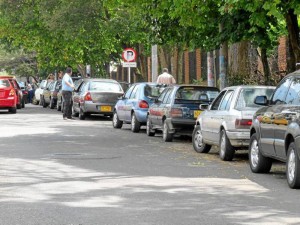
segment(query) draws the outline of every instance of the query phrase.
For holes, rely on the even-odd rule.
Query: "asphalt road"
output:
[[[163,143],[161,135],[147,137],[144,129],[139,133],[133,135],[128,124],[121,129],[113,129],[110,119],[95,116],[84,121],[63,121],[61,112],[27,104],[25,109],[19,110],[17,114],[10,114],[5,111],[0,111],[0,225],[137,225],[152,225],[235,224],[280,224],[300,224],[300,190],[290,190],[286,182],[284,164],[276,163],[269,174],[251,174],[245,150],[238,153],[233,162],[223,162],[219,160],[217,149],[213,149],[209,154],[199,154],[193,151],[190,138],[177,138],[171,143]]]

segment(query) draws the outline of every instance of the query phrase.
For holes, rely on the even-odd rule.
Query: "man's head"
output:
[[[72,68],[71,67],[67,67],[65,72],[69,74],[72,74]]]
[[[164,72],[168,73],[168,69],[167,68],[163,68],[163,72]]]

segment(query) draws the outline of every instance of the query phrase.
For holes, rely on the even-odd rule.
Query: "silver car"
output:
[[[210,151],[212,145],[219,146],[220,149],[219,154],[221,159],[227,161],[231,161],[237,148],[243,149],[248,147],[250,138],[250,128],[252,121],[253,114],[257,111],[260,106],[255,104],[254,101],[256,96],[264,95],[270,98],[273,92],[275,87],[269,86],[249,86],[235,86],[224,88],[210,106],[204,105],[200,105],[200,109],[208,108],[198,116],[194,130],[192,139],[194,150],[200,153],[206,153]]]
[[[74,91],[72,99],[73,101],[73,116],[79,116],[79,120],[84,120],[88,115],[93,114],[101,114],[105,116],[109,116],[112,117],[114,107],[119,97],[121,97],[124,93],[124,92],[121,86],[117,81],[110,79],[91,79],[83,79],[78,88]]]

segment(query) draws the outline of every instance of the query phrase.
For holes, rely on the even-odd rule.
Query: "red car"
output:
[[[17,92],[16,92],[15,88],[8,77],[0,77],[0,109],[8,109],[10,113],[16,113],[17,111],[17,106],[19,97]]]

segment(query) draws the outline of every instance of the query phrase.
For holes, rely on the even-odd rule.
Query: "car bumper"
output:
[[[249,146],[250,138],[250,134],[249,130],[245,131],[228,131],[227,129],[226,134],[227,136],[230,141],[231,145],[235,147],[242,147]]]
[[[169,128],[170,132],[170,133],[174,133],[179,132],[182,134],[188,135],[192,135],[193,130],[196,122],[196,119],[185,119],[177,118],[179,119],[173,118],[168,118],[167,117],[166,122]]]
[[[0,99],[0,109],[4,109],[16,107],[15,99]]]
[[[90,102],[85,102],[82,106],[82,108],[85,113],[98,114],[109,115],[113,115],[113,111],[114,107],[115,104],[96,103]],[[103,106],[109,106],[110,108],[110,110],[102,110]]]
[[[137,110],[133,111],[135,112],[136,119],[141,123],[146,123],[147,121],[147,115],[148,109],[144,110]]]

